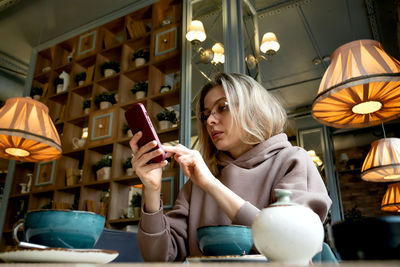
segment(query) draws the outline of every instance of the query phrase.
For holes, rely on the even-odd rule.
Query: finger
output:
[[[149,172],[156,169],[161,168],[167,165],[168,163],[169,162],[165,160],[159,163],[157,163],[147,164],[143,169],[144,172]]]
[[[139,158],[143,155],[152,150],[157,144],[157,142],[156,141],[152,141],[139,148],[139,150],[135,153],[135,157],[136,155],[138,159]]]
[[[137,143],[142,136],[142,132],[140,131],[138,132],[134,135],[133,136],[129,142],[129,144],[133,152],[135,153],[137,152],[139,148],[137,144]]]
[[[160,155],[162,155],[162,151],[161,149],[157,149],[157,150],[152,151],[148,153],[143,154],[139,159],[138,157],[137,164],[140,166],[148,165],[147,162],[148,162],[152,159]]]
[[[191,150],[186,147],[182,145],[179,144],[175,146],[163,146],[163,149],[164,147],[165,152],[177,153],[181,154],[191,152],[189,151]]]

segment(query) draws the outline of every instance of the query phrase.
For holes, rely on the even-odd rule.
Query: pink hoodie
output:
[[[222,167],[220,181],[242,198],[247,201],[241,208],[233,221],[221,210],[213,198],[196,185],[189,181],[183,186],[175,202],[174,209],[163,215],[163,209],[151,214],[142,211],[142,216],[139,224],[138,237],[140,250],[143,258],[147,261],[182,261],[189,256],[202,256],[201,252],[198,247],[196,228],[207,225],[227,225],[234,224],[251,226],[254,219],[261,209],[276,201],[273,193],[276,188],[292,190],[291,200],[310,208],[319,215],[322,222],[326,218],[331,202],[321,176],[306,151],[299,147],[292,147],[285,134],[278,134],[259,144],[236,159],[233,159],[225,153],[220,153],[218,163]]]

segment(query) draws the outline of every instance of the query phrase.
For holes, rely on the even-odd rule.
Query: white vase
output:
[[[278,201],[264,209],[256,216],[252,226],[252,234],[255,247],[265,256],[271,261],[278,261],[286,264],[307,265],[311,262],[313,256],[321,250],[324,236],[324,230],[319,216],[309,208],[290,201],[290,191],[281,189],[276,189],[275,191]]]
[[[146,96],[146,92],[144,91],[137,91],[135,94],[136,99],[141,99],[145,97]]]
[[[58,84],[56,88],[56,92],[57,94],[63,92],[63,84]]]
[[[132,176],[134,173],[134,169],[132,168],[127,168],[126,171],[126,175],[128,176]]]
[[[145,64],[146,62],[147,61],[143,58],[136,58],[134,62],[135,62],[135,66],[138,67],[139,67]]]
[[[39,101],[41,99],[41,95],[35,95],[34,94],[33,99]]]
[[[112,69],[105,69],[104,72],[104,77],[108,77],[113,75],[116,74],[116,71]]]
[[[83,111],[84,114],[86,115],[90,114],[90,108],[85,108]]]
[[[80,139],[76,137],[73,137],[72,140],[72,142],[74,149],[79,149],[85,146],[86,140],[87,139],[83,138]]]
[[[78,82],[78,86],[80,86],[84,85],[85,81],[83,80],[82,80]]]
[[[161,120],[163,121],[159,121],[159,126],[160,130],[162,130],[167,129],[172,127],[172,122],[165,120]]]
[[[62,91],[62,92],[67,91],[68,87],[69,87],[70,79],[70,75],[64,71],[62,71],[62,73],[58,76],[63,80]]]
[[[111,171],[111,167],[104,167],[96,171],[96,176],[98,181],[105,180],[109,180],[110,178]]]
[[[112,104],[111,102],[103,101],[101,102],[100,103],[100,108],[101,110],[109,108],[113,105]]]

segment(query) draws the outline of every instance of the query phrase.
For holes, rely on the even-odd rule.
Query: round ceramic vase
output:
[[[308,265],[311,261],[312,257],[321,250],[324,236],[324,231],[323,226],[318,215],[309,208],[290,201],[291,191],[280,189],[275,190],[278,201],[264,209],[258,214],[253,223],[252,228],[252,232],[254,243],[259,252],[272,261],[277,261],[289,264],[304,265]]]

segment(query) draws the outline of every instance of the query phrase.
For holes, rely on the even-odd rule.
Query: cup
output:
[[[73,137],[72,140],[73,147],[76,149],[82,148],[85,144],[86,143],[86,139],[80,139],[76,137]]]

